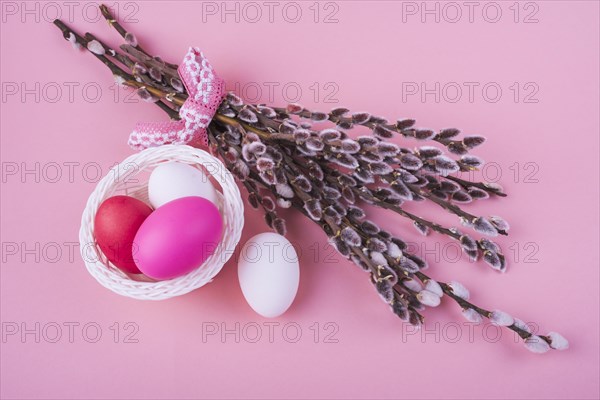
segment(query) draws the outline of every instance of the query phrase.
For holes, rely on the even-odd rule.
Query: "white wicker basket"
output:
[[[202,286],[211,281],[231,256],[240,239],[244,218],[243,214],[244,208],[241,196],[232,174],[219,160],[203,150],[184,145],[163,145],[163,146],[146,149],[129,157],[114,167],[99,183],[89,198],[83,214],[79,236],[81,253],[89,272],[100,284],[119,294],[137,299],[148,300],[161,300],[185,294]],[[143,174],[159,164],[167,161],[176,161],[186,163],[198,168],[202,168],[219,184],[222,191],[220,209],[224,223],[224,230],[221,242],[214,253],[201,266],[184,276],[164,281],[154,281],[142,275],[126,274],[108,261],[95,242],[94,233],[94,219],[98,208],[105,199],[114,195],[126,194],[147,202],[147,179],[143,179]]]

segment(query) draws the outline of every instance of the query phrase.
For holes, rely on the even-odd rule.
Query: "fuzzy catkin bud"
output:
[[[477,232],[493,237],[498,235],[498,232],[492,223],[486,219],[482,217],[477,217],[479,218],[476,218],[472,221],[473,227]]]
[[[416,229],[421,235],[426,236],[429,234],[429,227],[419,222],[415,221],[414,220],[413,225]]]
[[[154,96],[145,88],[139,88],[136,93],[143,101],[153,103],[158,101],[158,98]]]
[[[402,281],[403,286],[404,286],[408,289],[415,292],[419,292],[423,289],[421,284],[417,280],[413,279],[406,279]]]
[[[371,172],[375,175],[385,175],[389,174],[393,172],[393,168],[388,164],[383,162],[373,162],[369,164],[369,168]]]
[[[496,253],[501,253],[501,250],[498,244],[486,238],[483,238],[478,241],[480,246],[485,250],[489,250]]]
[[[507,232],[510,228],[510,226],[507,221],[506,221],[502,218],[498,216],[490,216],[489,219],[490,223],[498,230],[500,231]]]
[[[355,247],[360,246],[361,242],[361,239],[358,233],[353,229],[349,227],[346,227],[342,229],[341,233],[341,237],[344,242],[350,246]]]
[[[254,112],[247,108],[243,108],[238,114],[238,118],[243,121],[249,123],[253,124],[258,122],[258,118]]]
[[[396,243],[392,242],[388,242],[387,245],[387,254],[391,257],[395,259],[399,258],[403,255],[402,251],[398,245]]]
[[[301,190],[305,192],[309,192],[312,190],[312,186],[309,179],[307,178],[303,175],[299,175],[294,178],[294,182],[297,187]]]
[[[513,324],[514,320],[512,316],[505,312],[499,310],[495,310],[490,314],[489,318],[491,322],[495,325],[502,326],[509,326]]]
[[[452,181],[446,180],[444,180],[440,182],[440,190],[441,190],[448,193],[452,193],[456,192],[460,190],[460,186],[456,183]]]
[[[324,174],[321,167],[318,164],[311,160],[307,165],[309,169],[309,174],[312,178],[317,180],[318,181],[322,181],[324,178]]]
[[[437,281],[433,280],[434,279],[429,279],[425,285],[425,289],[431,292],[436,294],[439,298],[443,296],[443,292],[442,288]]]
[[[67,39],[75,50],[80,50],[81,48],[80,42],[79,44],[77,41],[77,39],[74,33],[73,32],[69,32]]]
[[[521,329],[526,332],[531,333],[532,333],[530,327],[523,321],[517,318],[514,318],[514,324],[517,328]]]
[[[470,292],[469,291],[465,286],[460,283],[456,281],[451,281],[453,282],[448,283],[448,285],[451,289],[454,295],[461,298],[465,300],[468,300],[470,296]]]
[[[285,235],[287,231],[286,225],[284,220],[280,218],[277,218],[273,220],[272,225],[273,229],[280,235],[285,236]]]
[[[569,344],[568,340],[558,333],[556,332],[550,332],[547,336],[547,337],[550,341],[550,347],[557,350],[565,350],[569,348]]]
[[[305,145],[308,150],[314,151],[318,152],[324,149],[324,142],[319,139],[315,137],[311,137],[306,140]]]
[[[420,328],[422,324],[422,320],[417,311],[416,311],[412,309],[410,310],[409,311],[409,323],[415,327],[416,328]]]
[[[346,153],[352,154],[356,153],[361,150],[360,149],[360,145],[355,141],[351,139],[343,139],[341,143],[342,151]]]
[[[226,101],[230,104],[235,107],[239,107],[243,105],[243,101],[240,97],[235,94],[231,92],[229,92],[226,96]]]
[[[352,176],[363,183],[364,184],[374,183],[374,178],[372,174],[368,170],[361,168],[357,168],[354,172]]]
[[[369,238],[367,242],[367,246],[370,250],[380,252],[384,252],[388,249],[386,243],[381,240],[377,238],[373,237],[374,238]]]
[[[330,240],[330,242],[336,249],[339,253],[345,257],[349,257],[350,253],[350,249],[346,243],[339,237],[335,237]]]
[[[400,268],[410,273],[418,272],[419,268],[418,264],[406,255],[402,255],[404,256],[400,257],[399,264]]]
[[[476,323],[477,324],[481,323],[483,319],[481,315],[475,310],[471,308],[467,308],[462,311],[463,316],[470,322]]]
[[[407,153],[400,155],[400,164],[403,168],[408,170],[415,171],[421,168],[423,165],[422,161],[416,156],[412,154],[408,153]]]
[[[534,353],[542,354],[550,350],[550,346],[545,340],[538,336],[533,335],[527,338],[526,338],[524,343],[526,348],[530,351]]]
[[[505,269],[504,267],[503,258],[501,258],[500,254],[494,252],[489,250],[485,250],[483,253],[483,258],[485,262],[489,265],[495,270],[499,271],[503,271]]]
[[[355,197],[354,192],[347,186],[342,189],[342,195],[345,201],[350,204],[354,204],[355,202]]]
[[[248,201],[252,208],[258,208],[259,205],[258,200],[258,199],[255,193],[249,193],[248,197]]]
[[[438,148],[430,146],[423,146],[418,149],[418,152],[419,156],[425,159],[433,158],[437,156],[439,156],[443,154],[442,150]]]
[[[394,300],[392,304],[392,311],[403,321],[407,321],[408,319],[408,311],[405,305],[400,302],[401,301],[395,300]]]
[[[260,157],[259,159],[258,157],[256,164],[258,171],[262,172],[263,171],[271,170],[275,167],[275,163],[269,158],[264,157]]]
[[[375,251],[371,251],[369,255],[370,258],[373,263],[377,266],[386,266],[388,265],[387,261],[385,257],[382,253]]]
[[[489,194],[485,191],[477,188],[468,188],[468,193],[473,199],[477,199],[481,200],[489,198]]]
[[[371,116],[369,113],[365,112],[358,112],[352,114],[352,122],[355,124],[360,125],[365,123],[368,122]]]
[[[262,180],[262,181],[268,185],[272,185],[276,184],[276,179],[274,175],[271,170],[269,170],[265,171],[259,172],[259,176]],[[246,165],[245,163],[242,164]]]
[[[291,114],[299,114],[303,109],[303,107],[299,104],[295,103],[291,103],[287,105],[286,111]]]
[[[391,187],[401,199],[406,200],[408,201],[413,200],[413,194],[406,184],[400,180],[396,180],[391,183]]]
[[[304,204],[304,208],[312,219],[318,221],[322,218],[322,208],[320,203],[318,199],[310,199]]]
[[[338,130],[329,128],[323,130],[319,132],[319,137],[327,143],[337,140],[341,137],[341,132]]]
[[[457,163],[453,160],[443,155],[440,155],[433,158],[434,162],[434,167],[436,172],[443,176],[446,176],[453,173],[458,172],[460,168]]]
[[[436,136],[434,131],[429,129],[418,129],[414,131],[414,135],[415,139],[420,140],[429,140]]]
[[[280,197],[278,198],[277,199],[277,205],[281,208],[290,208],[292,204],[291,203],[290,201]]]
[[[373,134],[377,137],[388,139],[393,137],[393,131],[381,125],[376,125],[373,130]]]
[[[286,184],[279,183],[275,185],[276,193],[282,197],[290,199],[294,197],[294,192],[292,188],[288,185]]]
[[[475,169],[479,168],[484,165],[484,161],[478,157],[471,155],[463,155],[460,160],[460,164],[468,168],[469,169]]]
[[[369,220],[368,220],[361,222],[361,230],[367,235],[375,235],[379,232],[380,228],[373,222]]]
[[[452,198],[453,202],[467,204],[465,203],[469,203],[472,201],[472,197],[466,192],[462,190],[460,190],[453,193],[452,194]]]
[[[363,209],[355,206],[348,206],[347,211],[347,215],[352,219],[356,221],[363,220],[366,216],[366,215]]]
[[[483,185],[490,190],[497,193],[503,193],[503,188],[500,184],[488,182],[485,182]]]
[[[442,130],[436,135],[436,139],[449,139],[457,136],[460,132],[461,131],[455,128],[447,128]]]
[[[359,165],[358,161],[352,156],[348,154],[341,153],[339,154],[335,154],[337,155],[330,160],[343,167],[349,168],[350,169],[356,169]]]
[[[467,235],[461,235],[459,239],[461,246],[464,250],[475,251],[478,249],[477,242],[471,237]]]
[[[340,198],[341,197],[341,193],[336,189],[332,187],[328,186],[324,186],[322,190],[323,196],[323,198],[330,200],[336,200]]]
[[[104,48],[101,43],[96,40],[92,40],[87,43],[87,49],[91,52],[97,55],[104,55],[106,52]]]
[[[453,141],[447,145],[447,148],[450,153],[458,155],[464,155],[468,152],[468,148],[461,142],[457,141]],[[464,163],[470,170],[471,166],[466,163]],[[463,163],[461,160],[460,164],[462,165]]]
[[[394,156],[398,154],[400,150],[398,146],[396,144],[392,143],[384,142],[380,142],[377,146],[377,152],[382,156],[386,157],[390,157]]]
[[[481,136],[468,136],[464,137],[463,142],[467,148],[472,149],[482,144],[485,140],[485,138]]]
[[[266,150],[266,146],[263,143],[256,141],[243,146],[246,147],[247,145],[247,149],[249,153],[255,156],[259,156],[264,154]]]
[[[384,142],[380,142],[377,138],[370,136],[360,136],[356,138],[357,142],[360,144],[362,149],[365,150],[371,149],[377,146],[379,142],[380,143]]]
[[[465,250],[465,254],[468,256],[469,260],[473,261],[477,261],[479,258],[479,251],[477,250]]]
[[[346,108],[342,107],[339,107],[335,108],[330,111],[330,115],[337,117],[341,117],[348,113],[350,111]]]
[[[396,128],[400,130],[406,129],[412,127],[415,123],[416,121],[413,119],[399,119],[396,123]]]
[[[306,129],[300,128],[295,130],[294,129],[293,136],[294,140],[298,143],[303,143],[310,138],[310,131]]]
[[[436,294],[428,290],[421,290],[417,295],[417,299],[424,305],[431,307],[436,307],[440,304],[441,300],[439,296]]]
[[[271,212],[275,210],[275,203],[272,198],[268,196],[264,196],[261,200],[261,203],[263,207],[266,211]]]
[[[270,107],[264,106],[259,105],[258,107],[257,105],[257,110],[264,116],[268,118],[275,118],[277,114],[274,109]]]
[[[319,122],[324,121],[328,119],[328,115],[326,113],[320,112],[312,112],[310,116],[310,119],[315,122]]]
[[[393,299],[393,289],[391,283],[387,280],[377,280],[375,284],[377,291],[382,299],[387,303],[391,303]]]

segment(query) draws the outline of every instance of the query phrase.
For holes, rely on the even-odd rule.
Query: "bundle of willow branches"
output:
[[[566,349],[569,343],[559,334],[536,335],[525,322],[499,310],[489,311],[469,302],[469,290],[456,281],[447,283],[436,281],[423,272],[428,267],[424,260],[409,252],[406,242],[367,219],[366,206],[381,207],[410,220],[423,236],[433,231],[458,241],[465,254],[473,261],[480,259],[497,271],[506,271],[506,261],[499,246],[487,237],[507,234],[510,225],[501,218],[478,216],[465,211],[460,205],[494,196],[505,196],[501,187],[492,183],[468,181],[451,174],[478,169],[484,162],[467,152],[485,142],[482,136],[461,136],[457,128],[438,131],[414,128],[415,120],[407,119],[391,122],[366,112],[352,113],[344,108],[337,108],[327,113],[309,110],[297,104],[290,104],[283,108],[249,104],[230,92],[223,101],[208,130],[210,152],[220,157],[248,191],[248,203],[264,211],[267,224],[279,234],[286,235],[285,221],[277,215],[278,208],[295,208],[320,227],[340,254],[367,272],[377,292],[399,318],[418,327],[425,321],[422,314],[426,307],[436,307],[445,295],[457,303],[468,321],[479,323],[485,318],[495,325],[506,327],[520,335],[529,351],[543,353],[550,349]],[[120,85],[134,88],[142,99],[157,105],[173,119],[179,119],[178,110],[188,96],[177,72],[177,66],[151,55],[140,46],[135,36],[116,21],[107,7],[103,5],[99,7],[107,22],[126,40],[119,50],[112,49],[91,34],[79,35],[59,20],[53,22],[75,48],[86,49],[109,68]],[[458,218],[463,228],[448,227],[406,211],[404,204],[410,202],[431,202]],[[413,149],[399,146],[387,140],[396,136],[421,143],[434,142],[439,146],[421,145]],[[347,132],[356,127],[366,128],[370,134],[352,138]],[[478,239],[463,230],[487,236]]]

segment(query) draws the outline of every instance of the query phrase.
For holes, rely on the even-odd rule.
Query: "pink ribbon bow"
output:
[[[189,95],[179,112],[181,119],[177,121],[146,123],[138,123],[130,135],[128,143],[131,147],[137,150],[168,144],[198,144],[206,146],[208,142],[206,129],[216,112],[225,94],[225,82],[217,76],[209,62],[198,48],[191,47],[187,53],[178,69],[178,73]]]

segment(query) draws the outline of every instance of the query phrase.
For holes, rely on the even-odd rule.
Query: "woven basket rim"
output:
[[[88,271],[99,283],[116,293],[136,299],[153,300],[161,300],[185,294],[210,282],[232,255],[240,240],[243,223],[244,205],[237,185],[231,172],[227,170],[222,162],[204,150],[185,145],[164,145],[164,146],[149,148],[131,155],[115,166],[99,181],[89,197],[82,215],[79,237],[81,254]],[[93,233],[95,215],[100,204],[107,198],[128,187],[125,177],[131,178],[159,164],[170,161],[177,161],[186,163],[196,167],[200,166],[218,182],[222,190],[220,210],[224,221],[224,231],[221,241],[214,253],[200,266],[186,275],[169,280],[154,281],[141,275],[128,275],[108,262],[95,241]],[[137,190],[147,187],[147,181],[136,186]],[[207,169],[208,163],[217,168]],[[131,172],[132,164],[135,170]]]

